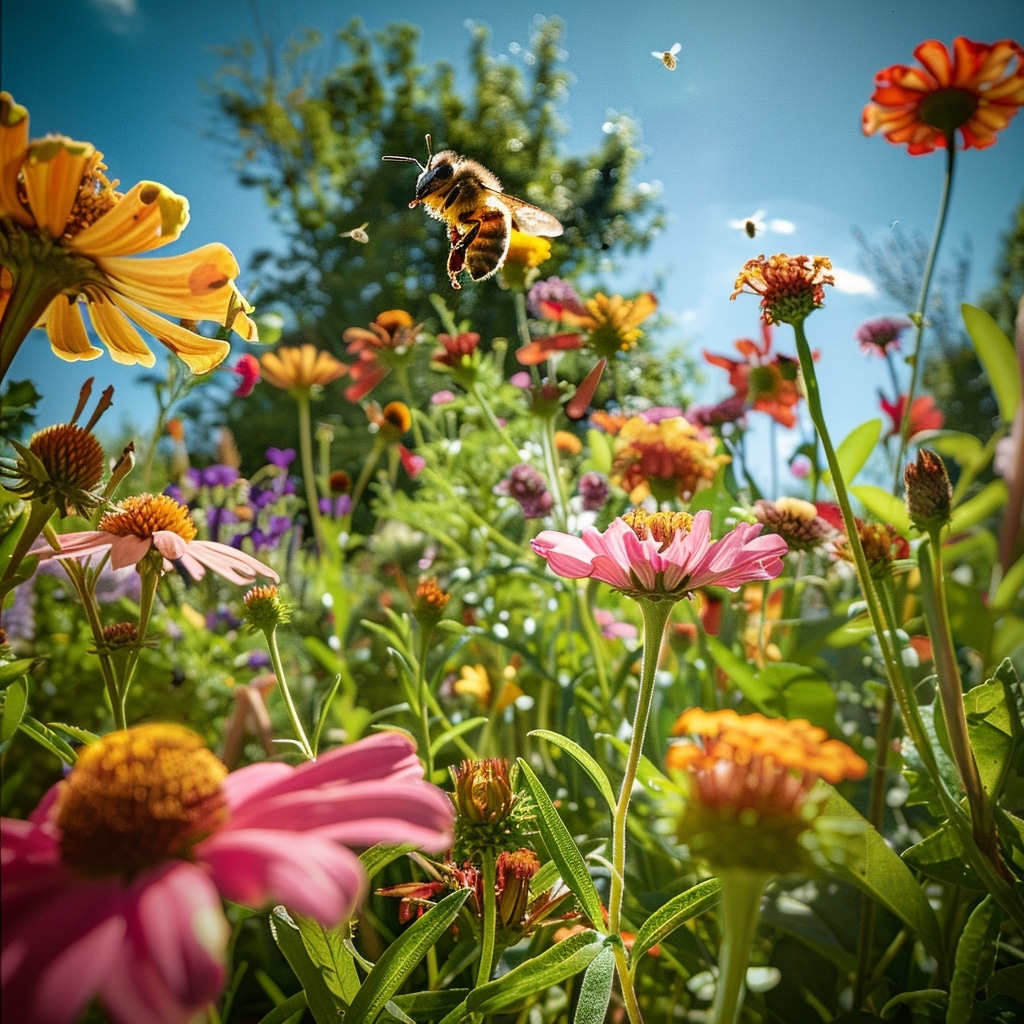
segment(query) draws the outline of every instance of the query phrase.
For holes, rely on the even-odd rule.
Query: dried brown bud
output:
[[[939,529],[950,521],[953,490],[944,462],[934,451],[922,448],[918,451],[916,463],[907,464],[904,474],[906,507],[911,521],[917,529],[926,532]]]

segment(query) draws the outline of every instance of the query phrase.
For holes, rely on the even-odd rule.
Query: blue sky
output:
[[[763,251],[826,254],[844,274],[808,327],[813,346],[821,350],[820,381],[834,432],[841,436],[875,411],[877,388],[888,385],[883,364],[860,355],[851,334],[868,316],[899,313],[863,274],[852,228],[878,240],[897,221],[903,231],[931,236],[945,163],[942,154],[913,158],[879,138],[863,138],[858,121],[876,70],[897,62],[911,63],[914,45],[930,37],[949,44],[958,33],[984,42],[1024,37],[1024,6],[1017,0],[990,0],[972,5],[934,0],[791,0],[771,5],[755,2],[550,0],[547,5],[383,0],[371,5],[327,0],[176,0],[3,0],[1,85],[30,110],[32,137],[55,131],[95,143],[125,188],[142,178],[158,180],[190,198],[191,224],[168,254],[217,240],[231,246],[243,268],[239,283],[246,289],[250,254],[279,240],[257,192],[239,187],[222,151],[201,136],[211,103],[200,87],[221,65],[215,48],[256,36],[252,10],[281,38],[308,24],[328,32],[358,13],[370,28],[405,20],[422,26],[422,58],[462,65],[468,44],[467,18],[483,20],[492,30],[492,51],[515,60],[515,44],[526,44],[534,14],[559,15],[566,23],[567,66],[575,79],[562,113],[571,128],[567,150],[593,149],[610,111],[626,111],[640,122],[646,155],[639,177],[660,189],[671,219],[648,253],[616,271],[615,284],[625,293],[657,287],[662,310],[673,319],[665,342],[686,339],[695,347],[731,353],[733,339],[758,332],[755,298],[728,301],[735,275],[745,260]],[[1024,120],[1020,115],[991,150],[961,154],[946,247],[969,236],[975,253],[968,295],[975,297],[989,286],[1001,236],[1024,193]],[[118,388],[108,427],[145,426],[144,393],[132,385],[140,370],[120,368],[108,358],[68,365],[53,358],[41,331],[24,345],[11,377],[32,377],[47,394],[43,423],[66,418],[82,379],[91,375]],[[649,52],[680,42],[679,69],[669,73]],[[736,224],[759,210],[768,228],[752,242]],[[708,367],[708,401],[726,395],[725,373]],[[792,338],[783,330],[775,342],[782,352],[793,352]],[[500,171],[500,161],[474,152],[477,158]]]

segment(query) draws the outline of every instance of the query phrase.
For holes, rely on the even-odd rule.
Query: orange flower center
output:
[[[680,532],[688,534],[692,528],[693,516],[685,512],[661,512],[649,513],[640,507],[621,515],[621,519],[629,526],[640,540],[651,538],[661,545],[662,550],[669,545],[675,535]]]
[[[98,484],[103,474],[105,459],[104,451],[92,433],[74,424],[61,424],[46,428],[33,436],[29,443],[29,450],[42,462],[51,483],[58,487],[90,490]]]
[[[103,162],[103,153],[96,152],[83,176],[77,195],[65,228],[65,237],[72,237],[96,222],[118,203],[123,196],[115,188],[120,183],[117,179],[110,181],[105,174],[106,166]]]
[[[63,785],[57,800],[56,824],[61,831],[60,848],[62,863],[88,877],[130,877],[171,859],[186,858],[194,845],[217,829],[226,820],[227,812],[220,785],[228,770],[205,746],[199,735],[174,724],[150,724],[112,733],[85,748]]]
[[[98,525],[99,530],[119,536],[133,536],[141,538],[151,538],[157,531],[167,531],[175,533],[187,542],[192,541],[198,534],[186,507],[166,495],[144,494],[126,499],[120,504],[119,511],[105,514]]]

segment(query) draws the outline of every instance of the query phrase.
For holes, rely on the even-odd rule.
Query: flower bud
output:
[[[918,452],[916,462],[907,465],[904,472],[905,492],[905,504],[911,521],[917,529],[927,533],[946,525],[950,519],[953,490],[944,462],[934,451],[922,447]]]

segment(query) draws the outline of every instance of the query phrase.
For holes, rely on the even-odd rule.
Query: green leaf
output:
[[[585,930],[556,943],[537,956],[519,965],[501,977],[473,990],[466,999],[468,1010],[478,1014],[494,1013],[517,1007],[524,1000],[538,992],[560,983],[584,970],[606,947],[605,940],[592,930]]]
[[[992,678],[966,692],[964,700],[969,740],[985,790],[996,800],[1000,796],[1006,777],[1014,762],[1017,745],[1014,740],[1014,724],[1019,732],[1019,711],[1015,705],[1013,688],[1005,685],[1000,679]]]
[[[269,919],[272,935],[304,990],[309,1009],[317,1024],[337,1024],[339,1017],[339,1006],[320,970],[310,957],[302,938],[298,926],[283,906],[277,906],[271,911]]]
[[[359,855],[359,859],[367,875],[371,879],[385,867],[396,860],[419,848],[417,844],[411,842],[395,845],[381,843],[369,848]]]
[[[888,1000],[881,1010],[883,1020],[907,1019],[906,1014],[901,1014],[901,1007],[909,1008],[909,1019],[915,1024],[925,1024],[933,1021],[937,1022],[943,1020],[947,1004],[947,992],[939,989],[926,989],[901,993]]]
[[[72,747],[55,732],[27,714],[20,723],[19,728],[21,732],[27,735],[66,764],[73,765],[77,759],[77,755]]]
[[[451,926],[471,891],[467,889],[451,893],[424,914],[388,946],[364,981],[346,1014],[346,1018],[365,1024],[372,1024],[387,1004],[412,973],[431,947]]]
[[[4,698],[2,714],[0,721],[0,744],[5,744],[15,735],[21,724],[28,706],[29,688],[27,675],[21,675],[8,684],[3,694]]]
[[[1021,601],[1024,590],[1024,555],[1022,555],[1009,568],[1000,582],[992,599],[991,606],[994,611],[1002,612],[1010,610],[1014,605],[1020,606]]]
[[[31,658],[22,658],[0,665],[0,690],[14,681],[21,678],[32,670],[34,666],[42,663],[43,659]]]
[[[976,495],[953,509],[949,526],[949,533],[955,534],[974,526],[1004,509],[1007,502],[1007,489],[1005,481],[998,479],[990,482]]]
[[[354,960],[345,943],[349,931],[347,922],[336,928],[326,928],[313,918],[295,914],[294,921],[298,928],[304,945],[312,962],[319,970],[324,983],[338,1002],[349,1005],[355,997],[359,988],[359,977],[356,971]]]
[[[972,1019],[975,993],[986,986],[995,968],[997,939],[1004,914],[991,896],[986,896],[973,911],[957,943],[953,976],[950,983],[949,1002],[945,1024],[958,1024]]]
[[[600,925],[603,921],[601,902],[580,850],[559,815],[545,789],[530,767],[523,759],[519,757],[518,761],[537,811],[537,824],[550,857],[557,865],[564,881],[577,898],[583,911],[593,924]]]
[[[708,879],[673,897],[650,916],[639,929],[633,945],[631,955],[633,962],[669,935],[687,921],[715,906],[720,900],[721,882],[716,878]]]
[[[954,828],[946,821],[942,826],[918,843],[903,852],[902,858],[909,865],[929,878],[955,885],[967,889],[985,891],[985,885],[966,859],[963,848]]]
[[[913,528],[906,510],[903,500],[877,486],[864,484],[852,487],[851,491],[875,519],[891,525],[903,536],[907,536]]]
[[[594,783],[605,800],[610,810],[614,812],[616,801],[611,785],[605,773],[596,760],[583,748],[577,743],[558,733],[547,730],[541,729],[531,731],[529,735],[546,739],[566,752],[572,758]]]
[[[431,752],[434,756],[446,745],[460,735],[486,724],[489,719],[485,716],[477,716],[465,720],[454,725],[437,736],[431,743]]]
[[[865,818],[834,790],[828,787],[832,791],[822,807],[823,814],[858,823],[860,830],[859,841],[847,843],[846,858],[842,863],[834,861],[829,864],[831,870],[888,909],[907,925],[933,954],[939,958],[943,955],[944,943],[941,928],[924,891],[907,866]]]
[[[301,1014],[307,1007],[307,1002],[305,992],[301,991],[294,994],[276,1006],[257,1023],[260,1024],[285,1024],[293,1017]]]
[[[864,466],[878,442],[882,428],[882,419],[872,419],[856,427],[836,448],[836,457],[843,478],[848,486]],[[827,471],[822,474],[822,479],[828,486],[832,486],[831,473]]]
[[[1013,420],[1021,394],[1021,375],[1013,344],[1000,328],[990,314],[979,308],[963,303],[961,310],[966,328],[985,373],[998,405],[1001,421],[1006,424]]]
[[[591,1024],[605,1019],[611,995],[615,966],[614,950],[609,946],[605,946],[598,954],[586,969],[580,988],[576,1009],[573,1019],[574,1024]]]

